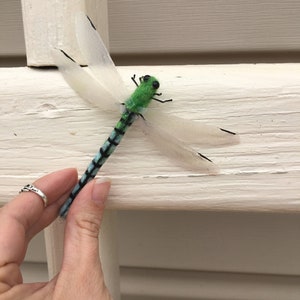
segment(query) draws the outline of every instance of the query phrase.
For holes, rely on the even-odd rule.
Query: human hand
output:
[[[77,181],[77,171],[73,169],[65,169],[45,176],[37,180],[34,184],[37,188],[44,192],[48,199],[48,205],[45,209],[40,196],[31,192],[25,192],[20,194],[13,200],[0,209],[0,300],[49,299],[86,299],[111,299],[109,292],[105,285],[98,250],[98,236],[104,209],[104,205],[110,188],[110,182],[98,182],[94,180],[88,183],[77,196],[70,209],[66,221],[64,247],[64,255],[61,270],[51,281],[44,283],[37,283],[23,284],[20,266],[24,258],[30,239],[56,219],[59,209]]]

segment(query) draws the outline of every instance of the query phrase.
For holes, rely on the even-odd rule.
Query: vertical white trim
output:
[[[104,273],[104,277],[106,285],[110,291],[112,296],[114,300],[118,300],[121,299],[120,292],[120,282],[119,259],[118,250],[117,227],[117,212],[110,210],[106,210],[103,217],[100,234],[100,254],[102,266],[102,269]]]
[[[109,210],[106,210],[102,222],[100,236],[100,252],[102,267],[106,285],[110,291],[114,300],[120,299],[120,286],[119,263],[118,254],[117,231],[117,212]],[[64,228],[65,223],[59,217],[49,226],[45,230],[45,239],[49,279],[50,279],[56,275],[60,270],[63,258]]]
[[[64,229],[64,223],[61,219],[56,219],[55,221],[46,228],[44,232],[45,236],[46,251],[49,277],[50,279],[56,275],[60,270],[63,254]]]
[[[102,1],[90,0],[86,2],[82,0],[55,1],[51,0],[40,1],[36,0],[23,0],[22,5],[24,29],[26,49],[27,61],[28,66],[46,66],[53,65],[52,57],[50,52],[51,48],[56,47],[67,49],[68,53],[77,60],[80,61],[80,55],[79,53],[74,30],[74,17],[77,11],[84,11],[90,14],[98,29],[106,42],[108,41],[108,28],[107,5],[107,1],[103,0]]]
[[[50,50],[53,47],[59,47],[63,46],[68,52],[72,56],[80,61],[80,57],[76,41],[74,27],[74,16],[77,11],[82,11],[91,12],[92,19],[96,18],[97,24],[101,24],[100,30],[107,42],[108,39],[107,2],[104,0],[100,1],[90,0],[86,2],[82,0],[56,1],[50,0],[41,1],[35,0],[23,0],[22,3],[24,30],[27,56],[27,62],[29,66],[48,66],[52,64],[52,60]],[[115,218],[114,213],[111,212],[106,214],[103,226],[103,231],[101,235],[102,255],[101,255],[105,279],[108,287],[114,299],[116,300],[120,299],[119,276],[118,252],[116,244]],[[64,224],[61,220],[57,220],[45,230],[45,236],[49,277],[51,278],[59,272],[63,256]]]

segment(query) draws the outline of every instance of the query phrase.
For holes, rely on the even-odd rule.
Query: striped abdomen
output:
[[[89,165],[77,184],[74,188],[66,201],[63,205],[60,210],[60,217],[66,217],[69,208],[73,201],[85,184],[95,177],[97,173],[102,166],[108,158],[113,152],[120,142],[125,133],[129,126],[133,123],[136,118],[136,114],[132,112],[125,111],[118,122],[108,138],[100,149]]]

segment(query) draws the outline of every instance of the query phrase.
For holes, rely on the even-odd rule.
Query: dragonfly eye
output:
[[[149,75],[144,75],[143,78],[144,82],[148,81],[149,80],[151,76]]]
[[[153,81],[152,85],[154,89],[158,89],[160,85],[158,81],[154,80],[156,81]]]

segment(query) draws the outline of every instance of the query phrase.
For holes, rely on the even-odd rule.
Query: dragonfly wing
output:
[[[184,144],[174,136],[169,133],[163,129],[150,122],[140,117],[137,121],[143,132],[157,147],[160,150],[168,157],[172,158],[181,165],[189,169],[213,175],[218,173],[218,168],[213,162],[203,155],[195,151],[189,147]]]
[[[169,133],[175,136],[179,139],[189,144],[200,145],[203,147],[222,146],[233,145],[239,143],[239,135],[230,131],[214,126],[204,124],[200,122],[184,119],[179,117],[164,113],[156,109],[151,110],[149,109],[146,115],[148,120],[155,124]]]
[[[104,110],[116,110],[116,105],[117,101],[109,91],[105,88],[91,75],[85,69],[79,65],[69,57],[62,51],[57,49],[52,49],[52,55],[55,62],[63,76],[66,81],[73,90],[78,93],[78,95],[92,104],[99,107]]]
[[[105,88],[111,92],[115,98],[122,102],[123,102],[129,97],[129,93],[114,64],[111,58],[109,53],[95,27],[90,20],[83,12],[79,12],[76,16],[76,35],[78,43],[80,50],[86,61],[86,62],[96,78],[103,84]]]

